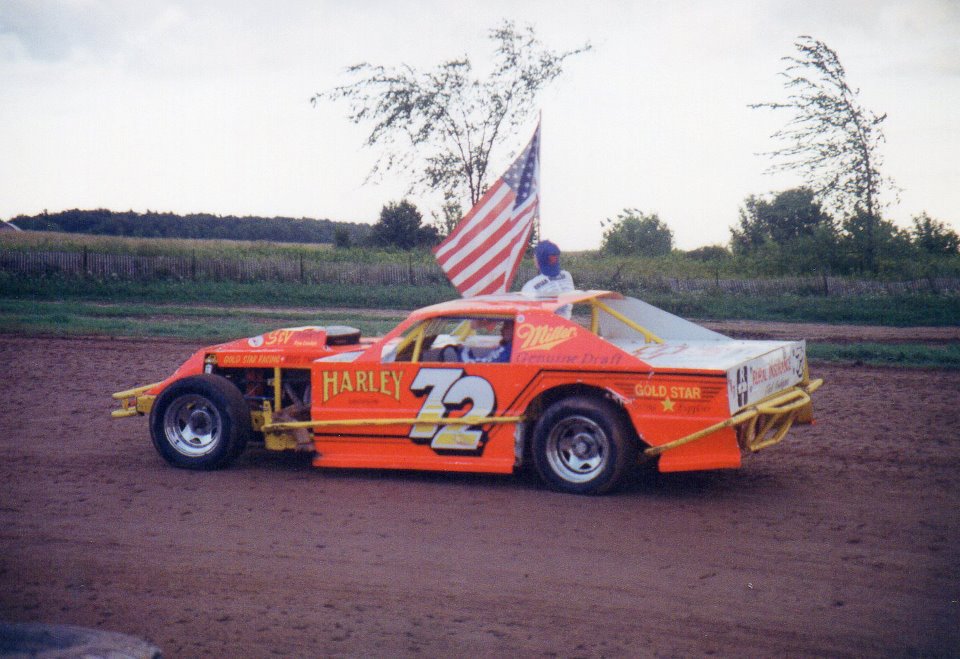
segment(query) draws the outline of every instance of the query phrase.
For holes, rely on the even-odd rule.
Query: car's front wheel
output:
[[[549,406],[534,427],[532,452],[536,469],[545,482],[553,488],[561,491],[582,494],[603,494],[617,487],[631,464],[636,462],[637,448],[618,409],[607,400],[571,398],[561,400]]]
[[[168,386],[155,400],[151,413],[150,423],[152,440],[157,451],[170,464],[182,468],[211,470],[226,466],[243,450],[252,431],[249,409],[239,390],[228,379],[215,375],[204,374],[184,378]]]

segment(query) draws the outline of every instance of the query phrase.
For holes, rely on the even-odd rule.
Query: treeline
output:
[[[183,215],[167,212],[117,212],[104,209],[90,210],[75,209],[54,213],[44,213],[33,216],[20,215],[10,221],[22,230],[106,235],[148,238],[220,239],[301,243],[332,243],[336,241],[357,244],[363,243],[371,231],[368,225],[334,221],[326,219],[244,216],[221,216],[203,213]]]
[[[724,265],[726,269],[749,276],[824,275],[912,279],[920,277],[957,276],[960,272],[960,237],[949,225],[922,212],[911,219],[910,228],[898,227],[890,220],[860,212],[838,218],[824,210],[811,189],[800,187],[764,196],[749,195],[740,210],[738,223],[730,227],[730,244],[707,246],[684,253],[688,258]],[[672,229],[656,214],[628,208],[615,217],[600,223],[605,228],[600,253],[616,257],[644,256],[655,257],[674,253]]]

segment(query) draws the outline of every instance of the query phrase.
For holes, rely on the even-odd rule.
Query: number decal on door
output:
[[[445,425],[439,422],[451,411],[462,409],[469,403],[473,406],[466,415],[472,417],[487,417],[495,410],[495,396],[493,388],[487,380],[479,376],[463,375],[463,368],[421,369],[411,385],[411,391],[418,396],[427,395],[417,415],[418,423],[413,426],[409,436],[415,441],[429,440],[431,448],[438,450],[474,451],[481,447],[486,432],[478,428],[461,425]]]

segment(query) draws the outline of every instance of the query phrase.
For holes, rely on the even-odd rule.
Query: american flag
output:
[[[433,250],[441,267],[455,288],[465,297],[506,292],[514,280],[535,219],[539,212],[539,157],[540,129],[539,124],[531,141],[503,176],[491,187],[444,241]]]

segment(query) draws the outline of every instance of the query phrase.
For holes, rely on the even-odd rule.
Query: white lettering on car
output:
[[[462,409],[470,402],[471,407],[466,416],[475,417],[488,417],[495,409],[495,395],[492,385],[484,378],[472,375],[463,376],[463,369],[454,368],[425,369],[419,371],[411,386],[411,391],[418,396],[427,395],[417,415],[418,423],[413,426],[409,436],[415,440],[430,440],[431,448],[441,450],[477,450],[481,445],[486,432],[475,426],[438,424],[450,411]]]

